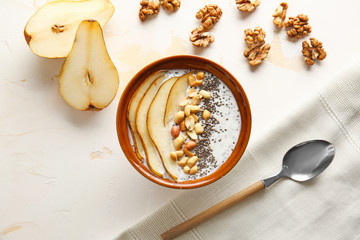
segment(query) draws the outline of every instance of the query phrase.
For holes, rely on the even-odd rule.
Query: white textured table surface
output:
[[[360,50],[359,38],[360,16],[358,12],[360,1],[350,0],[343,7],[336,1],[289,1],[288,16],[295,16],[300,13],[308,14],[313,31],[310,35],[322,41],[329,57],[309,68],[302,60],[301,41],[289,41],[284,31],[275,31],[271,15],[280,2],[264,1],[254,13],[243,15],[236,8],[234,0],[218,1],[183,1],[178,13],[169,14],[162,8],[159,15],[142,23],[138,17],[139,1],[114,1],[115,13],[103,30],[109,53],[120,74],[120,87],[116,97],[110,106],[99,112],[80,112],[67,105],[59,94],[58,77],[64,59],[47,59],[36,56],[30,51],[23,37],[23,29],[28,19],[46,0],[0,0],[0,114],[0,239],[112,239],[121,230],[154,211],[177,195],[180,191],[161,187],[145,179],[126,160],[117,141],[115,122],[117,104],[127,83],[136,72],[153,60],[176,54],[193,54],[208,58],[224,66],[238,79],[247,93],[252,108],[253,124],[250,145],[289,111],[296,111],[296,105],[321,85],[359,58]],[[191,30],[200,25],[194,14],[206,3],[216,3],[223,9],[223,16],[212,31],[216,41],[207,49],[195,49],[188,40]],[[268,58],[258,68],[251,68],[243,56],[244,45],[244,28],[253,28],[259,25],[267,31],[266,40],[272,47]]]

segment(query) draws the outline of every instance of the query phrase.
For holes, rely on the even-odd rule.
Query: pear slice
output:
[[[168,173],[176,183],[178,178],[178,165],[176,161],[171,160],[170,155],[171,152],[175,151],[173,144],[173,140],[170,133],[170,128],[166,127],[164,124],[163,118],[165,113],[167,101],[169,96],[170,91],[172,87],[178,78],[175,77],[168,80],[161,85],[149,108],[147,118],[147,125],[149,134],[157,149],[159,153],[165,168]]]
[[[153,82],[151,84],[140,101],[137,108],[135,118],[135,126],[140,138],[145,151],[146,159],[147,164],[150,170],[156,175],[160,177],[163,177],[165,170],[162,164],[161,159],[157,151],[156,147],[150,137],[147,126],[147,116],[149,107],[159,87],[165,79],[165,75],[162,75]]]
[[[114,12],[114,7],[109,0],[92,0],[70,1],[66,1],[55,1],[47,3],[44,5],[30,18],[25,27],[24,32],[25,39],[33,53],[41,57],[56,58],[66,57],[70,51],[79,25],[83,20],[90,19],[98,20],[102,28],[112,16]]]
[[[135,120],[137,108],[141,99],[149,87],[158,77],[162,76],[166,73],[162,71],[158,71],[150,75],[138,88],[131,98],[128,106],[127,113],[127,117],[129,124],[131,133],[132,133],[135,148],[135,152],[139,159],[142,160],[144,159],[144,149],[142,145],[141,140],[135,126]]]
[[[109,105],[114,98],[117,92],[119,83],[119,76],[116,68],[112,62],[107,52],[100,25],[97,21],[91,20],[84,20],[79,26],[72,49],[65,61],[62,67],[59,78],[59,84],[60,92],[66,102],[73,107],[79,110],[100,110]]]
[[[173,119],[175,114],[182,109],[179,104],[181,100],[185,97],[186,97],[186,91],[189,86],[189,84],[188,79],[189,75],[193,74],[193,71],[182,76],[175,82],[170,91],[169,96],[167,100],[165,113],[164,116],[164,125],[167,126],[172,119]]]

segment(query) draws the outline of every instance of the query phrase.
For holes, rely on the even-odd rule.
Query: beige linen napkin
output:
[[[313,97],[299,107],[270,132],[261,139],[253,140],[254,144],[250,145],[242,158],[233,170],[223,178],[214,183],[202,188],[185,191],[179,196],[157,211],[121,233],[116,239],[160,239],[160,235],[165,231],[237,192],[258,180],[275,175],[280,171],[282,158],[286,151],[294,145],[306,140],[317,139],[324,139],[333,143],[336,149],[336,154],[332,164],[319,176],[307,183],[300,183],[285,179],[279,181],[267,189],[257,193],[244,201],[177,238],[178,239],[318,239],[360,239],[360,84],[360,64],[333,80],[324,90],[315,93]]]

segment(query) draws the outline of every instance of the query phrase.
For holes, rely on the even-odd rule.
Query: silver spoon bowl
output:
[[[335,150],[334,146],[330,143],[324,140],[313,140],[311,141],[303,142],[291,148],[285,155],[283,159],[283,164],[281,172],[277,175],[273,177],[262,180],[264,184],[265,188],[267,188],[276,181],[281,178],[284,177],[300,182],[309,180],[315,177],[325,170],[329,166],[333,159],[335,154]]]

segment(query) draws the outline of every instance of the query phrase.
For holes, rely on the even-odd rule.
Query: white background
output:
[[[277,31],[272,22],[272,13],[281,1],[264,1],[252,14],[242,14],[236,9],[235,0],[211,1],[195,1],[183,0],[178,12],[170,14],[163,8],[157,16],[142,23],[138,17],[139,1],[114,0],[115,13],[103,30],[109,53],[119,72],[121,84],[117,96],[109,107],[99,112],[80,112],[67,105],[59,94],[58,77],[64,59],[49,59],[38,57],[31,52],[24,39],[23,30],[27,21],[46,0],[0,0],[0,205],[0,239],[68,239],[112,239],[122,230],[155,210],[183,191],[164,188],[147,180],[134,169],[125,158],[118,143],[115,122],[117,105],[126,84],[137,71],[154,60],[164,57],[179,54],[193,54],[208,58],[222,65],[235,76],[248,94],[253,116],[253,127],[249,145],[259,138],[290,111],[296,111],[297,104],[311,95],[313,91],[358,59],[360,54],[359,33],[360,25],[360,1],[352,0],[342,3],[335,1],[289,1],[288,16],[295,16],[300,13],[308,14],[313,31],[310,35],[322,41],[329,57],[309,68],[303,61],[301,53],[301,41],[292,41],[288,39],[284,30]],[[207,3],[216,3],[223,9],[223,16],[211,31],[215,36],[215,41],[208,49],[196,49],[188,40],[191,30],[200,25],[194,14]],[[251,68],[243,56],[244,46],[244,28],[262,27],[267,33],[266,41],[272,45],[268,59],[256,68]]]

